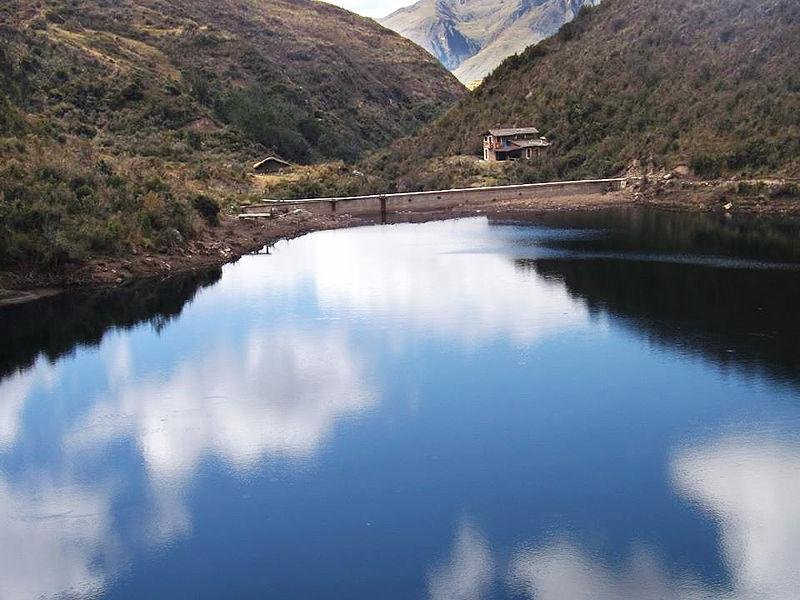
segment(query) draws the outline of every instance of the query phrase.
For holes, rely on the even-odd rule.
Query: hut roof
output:
[[[524,134],[538,134],[539,130],[534,127],[523,127],[521,128],[501,128],[488,130],[484,135],[491,135],[496,137],[500,137]]]
[[[288,162],[273,156],[270,156],[254,164],[252,168],[255,170],[257,170],[266,166],[290,167],[292,165]]]

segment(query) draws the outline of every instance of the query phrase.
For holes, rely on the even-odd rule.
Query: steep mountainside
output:
[[[384,25],[421,45],[435,56],[462,81],[466,83],[482,79],[507,57],[519,52],[556,32],[560,26],[574,18],[583,5],[596,5],[599,0],[506,0],[499,2],[492,0],[420,0],[411,6],[402,8],[380,21]]]
[[[621,172],[634,160],[666,166],[688,162],[699,175],[752,174],[800,175],[800,3],[794,0],[606,0],[595,9],[586,9],[555,36],[504,62],[476,91],[416,136],[371,159],[386,179],[406,188],[437,184],[434,179],[424,182],[424,173],[437,159],[460,154],[479,154],[482,130],[499,125],[535,125],[551,140],[550,157],[541,163],[511,166],[508,177],[526,180],[543,180],[559,177],[604,176]],[[470,183],[468,173],[448,180],[448,184]]]
[[[434,59],[411,42],[371,21],[325,3],[309,0],[6,0],[0,6],[0,265],[22,261],[56,263],[92,255],[182,244],[205,225],[188,203],[191,199],[208,218],[216,202],[232,200],[251,191],[247,168],[255,158],[274,152],[297,163],[329,158],[353,159],[416,129],[466,93],[462,85]]]

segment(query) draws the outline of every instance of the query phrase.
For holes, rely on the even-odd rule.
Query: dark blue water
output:
[[[627,211],[550,215],[519,224],[480,218],[422,224],[400,224],[312,234],[208,273],[97,295],[72,295],[0,312],[0,598],[512,598],[579,599],[655,598],[794,599],[800,594],[800,240],[795,227],[713,216]]]

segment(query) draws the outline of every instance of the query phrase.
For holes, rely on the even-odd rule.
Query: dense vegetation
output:
[[[604,176],[620,173],[634,162],[658,168],[687,163],[702,177],[733,175],[800,175],[800,3],[792,0],[607,0],[595,9],[585,9],[553,37],[505,61],[474,93],[420,133],[371,158],[363,169],[382,179],[385,186],[407,189],[472,184],[484,175],[479,165],[444,160],[450,156],[464,154],[479,155],[482,130],[499,125],[536,125],[553,143],[548,159],[536,165],[516,165],[497,177],[496,183]]]
[[[0,268],[52,267],[91,256],[174,249],[216,222],[220,207],[259,192],[247,170],[254,160],[271,152],[301,164],[335,157],[352,160],[418,128],[466,92],[440,64],[418,47],[370,21],[324,3],[305,0],[8,0],[0,4]]]

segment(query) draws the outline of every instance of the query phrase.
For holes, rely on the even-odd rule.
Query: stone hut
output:
[[[551,145],[545,137],[541,137],[538,130],[534,127],[492,129],[483,133],[483,160],[488,161],[523,160],[529,160],[539,157],[544,150]]]

